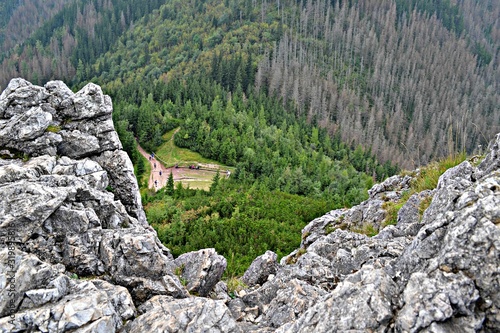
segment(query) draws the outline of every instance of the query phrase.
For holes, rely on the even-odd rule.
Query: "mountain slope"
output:
[[[475,151],[479,145],[486,145],[485,138],[499,130],[500,110],[498,51],[499,41],[490,41],[495,47],[492,55],[479,58],[474,54],[478,48],[483,48],[482,40],[467,42],[471,37],[465,29],[460,35],[449,30],[440,18],[416,10],[402,17],[396,1],[360,2],[358,6],[329,7],[327,3],[310,1],[296,14],[299,19],[288,18],[291,29],[286,32],[270,55],[260,63],[255,82],[258,87],[265,86],[274,94],[285,100],[293,100],[297,112],[316,118],[323,125],[341,133],[343,140],[368,147],[383,161],[391,160],[406,168],[418,166],[457,150]]]
[[[486,144],[486,139],[499,129],[500,33],[498,20],[499,4],[494,1],[481,2],[466,0],[453,2],[445,0],[407,1],[394,0],[372,1],[261,1],[239,0],[191,2],[187,1],[149,2],[147,6],[116,0],[112,1],[94,1],[85,5],[67,7],[58,18],[43,26],[30,42],[16,50],[16,55],[4,60],[0,73],[0,81],[4,84],[12,77],[21,75],[35,81],[53,78],[64,78],[78,84],[89,79],[114,89],[127,89],[121,85],[145,79],[166,81],[185,78],[188,74],[209,76],[233,93],[240,86],[246,93],[248,87],[254,87],[283,100],[289,112],[306,116],[353,146],[360,144],[367,150],[371,150],[382,162],[391,161],[408,168],[423,164],[457,150],[475,151]]]
[[[12,48],[17,44],[22,42],[47,21],[63,9],[65,5],[72,2],[74,0],[47,0],[43,1],[31,0],[25,0],[21,1],[4,1],[0,10],[0,50],[2,53]]]

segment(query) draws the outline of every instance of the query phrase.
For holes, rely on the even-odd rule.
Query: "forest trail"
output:
[[[148,180],[148,188],[158,190],[165,186],[167,182],[170,171],[158,160],[154,156],[154,158],[148,153],[138,144],[137,147],[142,156],[144,156],[149,162],[151,166],[151,173]],[[175,180],[175,174],[174,176],[174,182]]]

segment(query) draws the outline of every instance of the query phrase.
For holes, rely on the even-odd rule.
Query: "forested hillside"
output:
[[[326,2],[308,2],[285,22],[289,28],[272,51],[259,64],[256,86],[265,86],[273,93],[285,100],[294,100],[298,113],[316,117],[321,124],[340,132],[343,140],[368,147],[383,161],[392,160],[405,167],[411,168],[458,150],[472,151],[494,132],[499,130],[500,112],[498,59],[486,50],[492,43],[466,41],[463,15],[457,7],[443,1],[449,8],[439,7],[438,14],[431,15],[426,11],[402,12],[395,1],[365,1],[356,6],[329,7]],[[455,11],[454,20],[439,20],[440,12]]]
[[[35,82],[57,77],[77,83],[92,79],[120,90],[121,85],[145,78],[164,81],[196,74],[208,75],[225,88],[234,91],[239,83],[244,92],[250,86],[281,99],[287,111],[306,116],[354,147],[359,144],[373,152],[382,162],[391,161],[408,168],[424,164],[453,150],[466,150],[470,153],[486,143],[486,138],[500,129],[499,90],[500,4],[496,1],[450,0],[404,1],[399,0],[365,1],[281,1],[253,0],[199,1],[159,0],[140,3],[124,0],[96,0],[87,2],[76,2],[67,6],[3,61],[0,78],[3,85],[12,77],[20,75]]]
[[[129,0],[106,0],[78,1],[66,1],[67,3],[51,19],[47,20],[35,32],[22,34],[23,39],[18,38],[14,41],[20,42],[4,55],[0,75],[0,84],[5,85],[10,78],[20,76],[27,78],[37,83],[53,78],[58,78],[70,82],[79,82],[90,77],[90,73],[83,70],[95,62],[97,57],[110,49],[119,37],[137,21],[165,2],[164,0],[152,0],[142,3]],[[31,21],[36,15],[23,15],[29,10],[19,7],[20,21],[16,21],[12,24],[31,25]],[[48,7],[49,2],[32,0],[33,7]]]
[[[18,43],[23,41],[27,38],[42,25],[49,20],[61,10],[67,4],[75,0],[46,0],[42,1],[34,0],[4,0],[0,5],[0,52],[8,51]]]

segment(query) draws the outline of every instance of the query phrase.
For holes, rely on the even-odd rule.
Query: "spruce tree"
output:
[[[166,186],[166,193],[171,196],[174,194],[174,181],[172,172],[170,172]]]
[[[220,175],[218,170],[215,176],[214,175],[213,181],[210,187],[210,193],[212,193],[213,194],[217,188],[220,180]]]

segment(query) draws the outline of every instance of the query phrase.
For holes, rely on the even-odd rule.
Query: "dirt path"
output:
[[[159,161],[155,158],[151,157],[151,154],[148,154],[142,147],[138,145],[137,147],[139,151],[149,162],[151,166],[151,172],[148,183],[148,188],[153,188],[157,190],[165,186],[167,182],[170,173],[170,169],[168,169]],[[175,181],[175,176],[174,179]]]
[[[172,156],[175,147],[169,151],[167,150],[166,155],[162,155],[163,159],[159,160],[159,157],[153,156],[144,150],[141,146],[137,145],[139,151],[149,162],[151,166],[151,173],[148,180],[148,188],[153,189],[157,191],[167,185],[168,179],[171,172],[173,176],[175,185],[180,181],[184,187],[188,187],[193,189],[208,190],[218,169],[223,177],[229,177],[229,170],[221,169],[219,164],[200,163],[191,157],[189,162],[185,161],[181,161],[173,167],[171,162],[179,160]],[[179,130],[178,127],[166,143],[170,142]],[[170,166],[169,169],[161,162],[167,160]],[[190,165],[198,167],[196,168],[191,168]]]
[[[188,186],[192,189],[200,189],[207,190],[209,189],[216,171],[216,170],[205,169],[213,165],[208,164],[192,163],[203,167],[200,169],[191,169],[187,167],[174,167],[166,168],[156,157],[154,158],[139,145],[137,147],[139,151],[149,162],[151,166],[151,173],[148,182],[148,188],[158,190],[166,186],[170,173],[172,172],[174,181],[175,183],[180,182],[186,187]],[[227,174],[223,171],[222,176]]]

